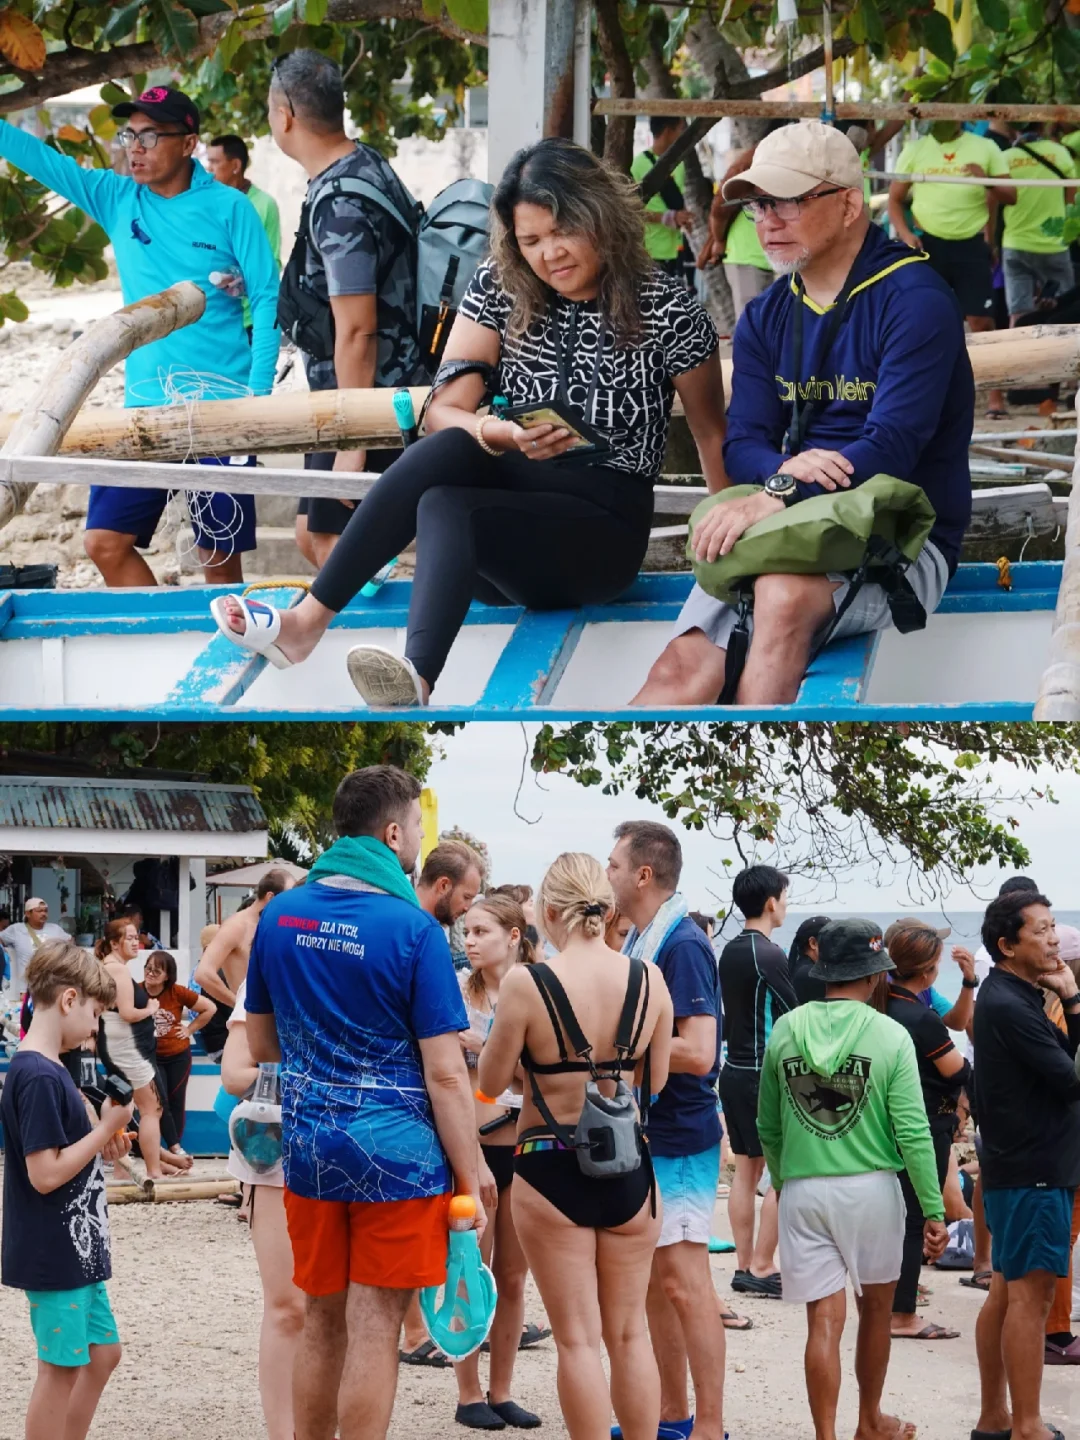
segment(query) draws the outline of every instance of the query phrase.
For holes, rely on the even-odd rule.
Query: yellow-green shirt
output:
[[[1030,253],[1060,253],[1068,248],[1061,240],[1045,233],[1042,228],[1044,220],[1064,217],[1065,207],[1064,188],[1018,187],[1017,204],[1003,208],[1004,222],[1003,247]],[[1002,154],[1013,177],[1028,179],[1054,179],[1053,172],[1021,148],[1012,148]],[[1077,175],[1073,155],[1062,145],[1046,139],[1038,139],[1029,143],[1031,149],[1049,158],[1060,172],[1069,177]]]
[[[671,260],[677,257],[683,245],[683,235],[679,229],[649,223],[645,229],[645,242],[648,253],[655,260]],[[640,184],[656,163],[656,157],[650,152],[641,152],[633,159],[631,172],[633,179]],[[662,214],[669,208],[659,193],[647,200],[645,208],[648,212]],[[673,171],[672,180],[685,196],[685,165],[680,162]]]
[[[965,240],[977,234],[988,224],[989,214],[985,188],[977,185],[937,185],[932,182],[917,182],[912,186],[911,207],[917,226],[930,236],[948,240]],[[964,131],[944,145],[929,134],[905,146],[896,165],[897,172],[907,174],[963,174],[967,165],[976,164],[990,177],[1007,177],[1009,173],[1003,154],[992,140]]]
[[[1075,157],[1080,157],[1080,130],[1069,133],[1061,137],[1060,143],[1066,147]]]
[[[763,250],[754,223],[744,210],[740,210],[728,229],[723,260],[725,264],[746,265],[765,270],[772,270]]]

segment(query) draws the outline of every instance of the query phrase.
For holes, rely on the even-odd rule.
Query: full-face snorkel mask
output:
[[[457,1196],[451,1201],[449,1248],[446,1278],[439,1303],[440,1287],[435,1285],[419,1291],[419,1303],[425,1325],[432,1340],[452,1361],[459,1361],[478,1350],[487,1338],[494,1316],[497,1300],[497,1290],[492,1272],[482,1263],[477,1237],[472,1227],[475,1215],[475,1203],[470,1196]]]
[[[238,1154],[255,1174],[266,1175],[279,1166],[282,1159],[282,1120],[280,1098],[280,1065],[272,1063],[259,1064],[259,1072],[252,1095],[240,1101],[232,1111],[228,1120],[230,1140]]]

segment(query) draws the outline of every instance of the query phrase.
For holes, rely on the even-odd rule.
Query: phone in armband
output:
[[[509,420],[527,430],[544,425],[550,425],[567,430],[572,438],[572,444],[567,450],[554,458],[555,463],[592,463],[610,451],[610,444],[600,432],[579,417],[570,418],[555,401],[542,404],[509,407],[501,412],[501,418]]]

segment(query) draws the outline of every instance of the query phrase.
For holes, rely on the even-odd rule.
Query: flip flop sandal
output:
[[[230,1208],[239,1209],[243,1202],[243,1198],[240,1194],[234,1193],[218,1196],[215,1203]]]
[[[371,709],[393,708],[417,708],[423,705],[419,676],[410,661],[383,647],[369,644],[354,647],[347,653],[347,668],[351,682]]]
[[[988,1270],[975,1271],[972,1275],[960,1278],[958,1283],[962,1286],[979,1290],[985,1292],[989,1291],[992,1277],[992,1271]]]
[[[720,1314],[725,1330],[740,1331],[747,1331],[753,1328],[754,1323],[752,1318],[740,1315],[733,1311]]]
[[[948,1340],[960,1337],[960,1332],[951,1330],[940,1324],[930,1323],[914,1334],[894,1333],[891,1339],[906,1339],[926,1341]]]
[[[1008,418],[1009,411],[995,408],[986,410],[986,418],[989,420],[1002,420]]]
[[[430,1339],[426,1339],[414,1350],[410,1352],[399,1350],[399,1362],[406,1364],[418,1366],[426,1366],[434,1368],[448,1368],[450,1363],[447,1358]]]
[[[518,1349],[523,1350],[531,1347],[551,1336],[552,1332],[550,1328],[541,1327],[531,1322],[523,1326],[522,1334]],[[490,1341],[485,1341],[480,1348],[480,1353],[490,1353]]]
[[[731,1282],[731,1288],[739,1293],[767,1298],[782,1299],[782,1284],[779,1271],[767,1277],[754,1276],[750,1271],[737,1271]]]
[[[982,1431],[974,1428],[970,1433],[970,1440],[1011,1440],[1012,1433],[1011,1429],[998,1431]]]
[[[237,647],[263,656],[277,669],[291,668],[292,663],[276,644],[281,628],[281,611],[263,601],[251,599],[243,595],[233,596],[243,612],[245,627],[241,633],[230,628],[225,604],[227,596],[219,596],[211,601],[209,608],[220,632]]]

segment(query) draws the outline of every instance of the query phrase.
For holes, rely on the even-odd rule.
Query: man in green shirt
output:
[[[1010,317],[1034,311],[1046,285],[1051,284],[1059,295],[1073,287],[1073,269],[1068,249],[1061,239],[1047,234],[1042,227],[1047,219],[1064,219],[1065,209],[1075,196],[1076,186],[1056,188],[1018,187],[1016,202],[1005,207],[1002,258],[1007,304]],[[1013,130],[1013,146],[1002,155],[1013,178],[1050,180],[1076,177],[1076,161],[1065,145],[1043,137],[1038,125]]]
[[[247,195],[256,210],[267,236],[271,250],[280,270],[281,258],[281,234],[279,210],[276,201],[267,193],[245,178],[250,158],[248,148],[242,137],[235,135],[226,135],[212,139],[207,145],[207,167],[216,180]]]
[[[680,162],[660,190],[646,202],[645,242],[648,253],[660,267],[684,279],[687,272],[684,231],[692,220],[685,203],[686,176],[684,163]],[[635,156],[631,169],[632,177],[639,185],[684,130],[686,122],[681,118],[654,116],[649,118],[653,146]]]
[[[888,214],[895,236],[911,247],[926,252],[932,266],[954,292],[971,332],[993,331],[992,251],[998,206],[1015,204],[1017,189],[1009,187],[894,181],[889,189]],[[992,139],[962,130],[958,122],[937,122],[927,134],[906,144],[896,165],[897,172],[908,174],[934,174],[1007,179],[1010,173],[1002,152]],[[1004,402],[999,390],[989,396],[989,414],[1004,414]],[[905,212],[909,200],[919,236],[910,228]]]
[[[807,1305],[806,1371],[808,1394],[817,1440],[835,1440],[840,1370],[839,1346],[846,1314],[846,1282],[852,1280],[859,1312],[859,1436],[906,1435],[903,1423],[881,1414],[880,1403],[889,1358],[892,1300],[902,1261],[905,1209],[897,1173],[906,1168],[925,1217],[925,1250],[933,1259],[943,1253],[948,1237],[932,1142],[913,1044],[905,1029],[868,1004],[883,973],[893,969],[878,925],[855,918],[829,922],[819,933],[817,973],[826,986],[825,999],[805,1004],[777,1019],[766,1050],[759,1091],[758,1131],[772,1182],[779,1193],[779,1246],[784,1300]]]

